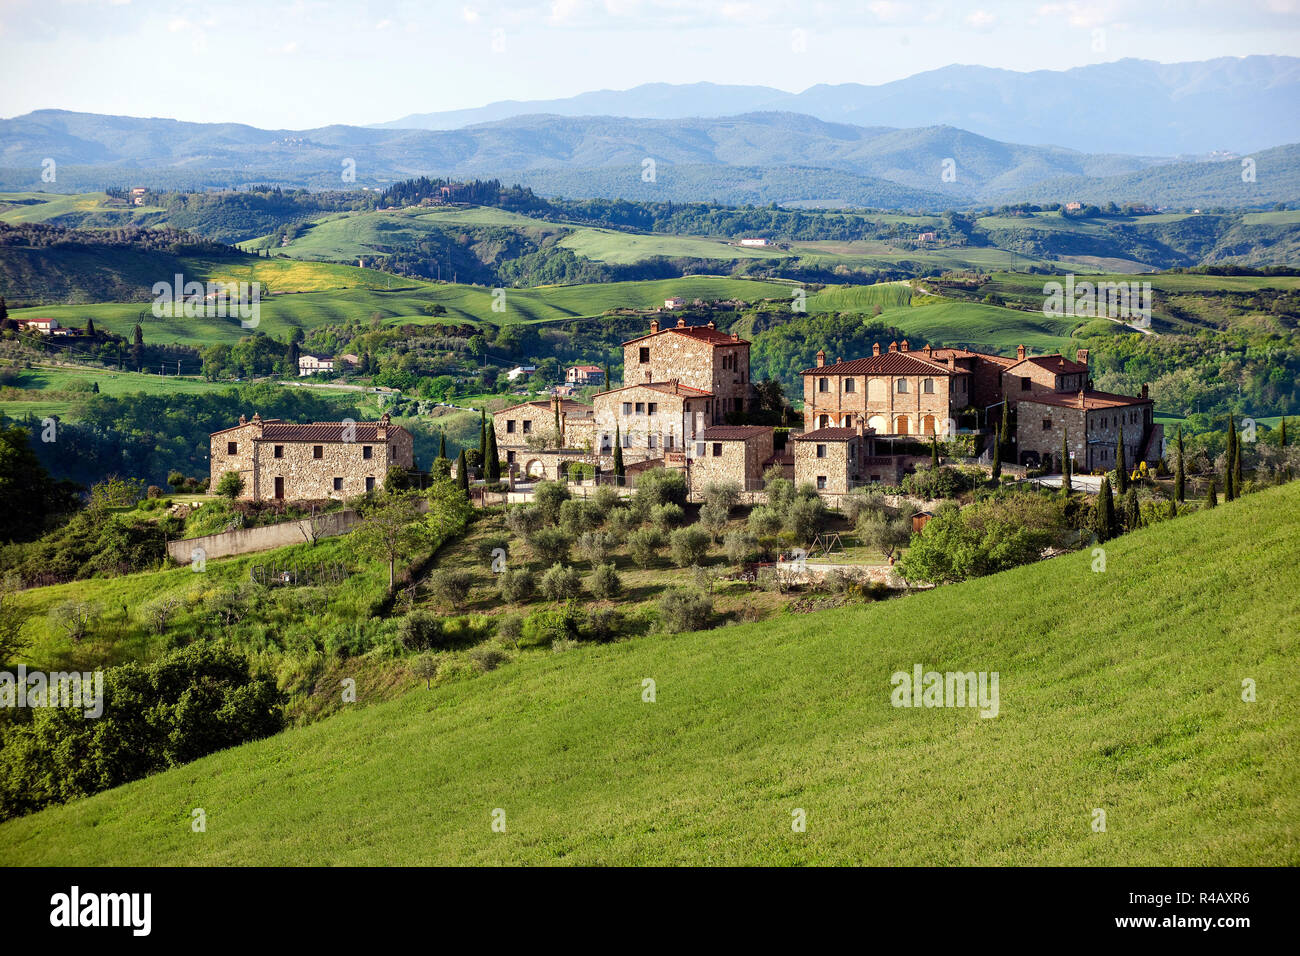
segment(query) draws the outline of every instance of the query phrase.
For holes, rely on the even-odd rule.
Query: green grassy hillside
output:
[[[1289,583],[1300,544],[1300,483],[1127,535],[1106,545],[1106,572],[1096,573],[1086,552],[904,599],[704,633],[648,637],[525,660],[480,677],[411,692],[399,700],[343,714],[100,795],[0,826],[1,864],[480,864],[525,863],[1286,865],[1300,864],[1300,708],[1291,688],[1300,631],[1300,597]],[[934,670],[998,671],[1001,714],[986,720],[970,709],[903,709],[890,706],[890,675],[918,664]],[[191,809],[206,810],[207,833],[190,832]],[[1241,700],[1244,678],[1257,682],[1257,701]],[[792,832],[792,812],[807,812],[807,832]],[[646,678],[656,681],[657,703],[641,701]],[[1106,810],[1106,833],[1091,829],[1096,808]],[[506,832],[493,832],[492,812],[505,810]]]

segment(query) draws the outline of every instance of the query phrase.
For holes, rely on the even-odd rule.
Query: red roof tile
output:
[[[1033,356],[1025,358],[1023,362],[1029,362],[1047,370],[1059,374],[1068,374],[1085,373],[1089,370],[1087,366],[1058,355]],[[1023,363],[1018,361],[1008,367],[1008,371]]]
[[[670,333],[682,334],[716,346],[750,344],[747,340],[732,337],[732,335],[707,326],[671,326],[624,342],[625,346],[653,337]]]
[[[869,357],[824,366],[805,369],[799,374],[804,375],[826,374],[831,375],[959,375],[970,374],[963,370],[955,370],[936,362],[923,359],[915,352],[889,352]]]
[[[856,429],[844,427],[828,427],[792,436],[795,441],[847,441],[859,436]]]
[[[647,383],[635,383],[600,393],[598,395],[606,395],[633,388],[648,388],[661,392],[688,398],[711,397],[711,392],[673,382],[651,382]]]
[[[697,436],[697,440],[708,441],[746,440],[758,437],[765,433],[772,434],[773,430],[770,426],[724,426],[712,426],[707,428]]]
[[[1030,403],[1045,404],[1054,406],[1090,410],[1148,404],[1152,404],[1152,399],[1101,392],[1090,391],[1082,393],[1057,393],[1039,394],[1019,399],[1019,404]]]

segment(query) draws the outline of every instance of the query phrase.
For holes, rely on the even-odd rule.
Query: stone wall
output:
[[[828,494],[846,494],[861,478],[859,466],[864,456],[865,443],[859,436],[849,440],[823,441],[801,438],[793,441],[795,462],[794,469],[796,486],[811,484],[820,492]],[[824,450],[825,457],[818,457],[818,448]]]
[[[698,432],[711,424],[711,402],[709,398],[674,394],[670,391],[642,386],[626,386],[617,390],[598,394],[594,398],[595,413],[594,446],[599,452],[612,454],[616,433],[623,443],[625,462],[659,457],[666,451],[682,451]]]
[[[859,414],[866,418],[866,428],[874,428],[877,434],[946,434],[949,420],[955,421],[958,410],[969,404],[967,390],[968,377],[963,375],[953,377],[946,374],[893,376],[869,375],[823,375],[818,371],[804,375],[805,427],[809,430],[825,427],[856,427]],[[905,382],[906,392],[899,392],[899,381]],[[933,391],[925,391],[927,381]]]
[[[697,441],[697,445],[703,445],[703,454],[696,453],[690,464],[690,487],[692,495],[700,496],[706,486],[713,483],[734,483],[744,490],[761,490],[764,463],[773,455],[773,432],[768,429],[747,439],[715,440]]]
[[[356,512],[349,510],[265,526],[246,528],[195,538],[170,541],[166,545],[169,557],[180,564],[187,565],[197,559],[207,560],[306,543],[318,538],[334,536],[351,531],[361,520]]]
[[[1130,469],[1136,466],[1140,455],[1142,441],[1151,418],[1152,407],[1149,403],[1087,410],[1023,399],[1017,407],[1016,448],[1022,464],[1031,455],[1041,462],[1050,456],[1054,470],[1060,470],[1060,453],[1063,430],[1068,428],[1069,451],[1073,456],[1075,471],[1083,473],[1114,468],[1119,430],[1123,428],[1126,462]],[[1157,458],[1161,448],[1155,447],[1151,452]]]

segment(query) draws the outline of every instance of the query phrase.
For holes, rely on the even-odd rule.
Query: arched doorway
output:
[[[878,434],[885,434],[888,428],[887,421],[883,416],[876,415],[870,417],[868,421],[868,427],[872,429]]]
[[[936,432],[936,421],[934,415],[927,415],[923,417],[922,426],[922,433],[926,435],[934,435]]]
[[[909,428],[909,422],[907,418],[900,416],[896,420],[894,433],[900,435],[906,435],[910,433]]]
[[[526,467],[526,473],[530,478],[537,479],[541,479],[545,478],[545,467],[543,462],[537,458],[529,461]]]

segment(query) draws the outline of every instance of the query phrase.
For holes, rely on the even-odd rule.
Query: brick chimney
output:
[[[837,356],[837,360],[836,364],[843,364],[843,360],[844,361],[842,356]]]
[[[712,329],[716,328],[715,322],[711,319],[707,324],[706,328]]]
[[[819,350],[816,354],[816,367],[824,367],[826,358],[824,350]]]
[[[907,339],[904,339],[900,344],[900,350],[903,352],[909,352],[909,343]]]
[[[241,425],[247,424],[247,420],[244,414],[241,414],[237,423]]]
[[[1080,364],[1086,367],[1088,364],[1089,349],[1084,348],[1076,350],[1076,361]]]
[[[932,356],[933,349],[931,345],[927,343],[922,350],[927,359],[930,359]]]
[[[1141,387],[1141,398],[1145,400],[1149,398],[1149,383],[1143,383]]]
[[[676,325],[677,328],[686,328],[686,323],[684,318],[678,318]]]
[[[659,323],[657,319],[652,319],[650,323],[650,334],[654,334],[658,333],[659,329]]]
[[[738,333],[732,331],[731,336],[731,341],[736,342],[740,341]]]
[[[1018,346],[1016,355],[1018,360],[1024,360],[1026,356],[1026,351],[1025,346],[1022,344]]]
[[[378,426],[376,436],[379,441],[387,441],[387,430],[391,420],[389,413],[386,410],[380,417],[378,421]]]
[[[896,353],[899,349],[899,344],[895,341],[890,343],[889,352]]]
[[[875,342],[873,345],[873,356],[879,356],[881,353],[881,348],[879,343]]]

